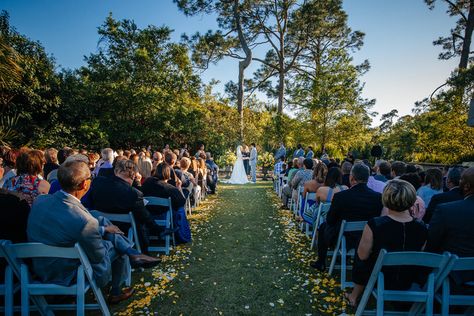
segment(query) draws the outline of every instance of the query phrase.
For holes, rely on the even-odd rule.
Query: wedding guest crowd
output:
[[[149,256],[150,236],[157,236],[161,239],[168,235],[174,235],[177,243],[191,242],[191,232],[184,208],[188,199],[191,206],[205,193],[212,194],[216,192],[218,177],[218,168],[209,152],[204,152],[204,145],[200,145],[195,156],[191,156],[187,144],[174,152],[167,144],[164,149],[153,152],[149,149],[114,151],[111,147],[102,149],[100,154],[66,147],[59,149],[49,148],[44,151],[26,148],[16,149],[1,146],[0,187],[0,238],[17,242],[33,241],[55,246],[72,247],[77,242],[83,248],[91,263],[95,280],[100,287],[110,285],[109,303],[114,304],[127,299],[134,294],[133,288],[123,288],[126,261],[133,267],[149,268],[158,265],[161,261],[158,256]],[[68,259],[55,260],[45,259],[34,259],[32,270],[42,281],[68,285],[74,281],[75,263]],[[164,229],[156,224],[155,219],[161,219],[164,210],[146,205],[148,196],[152,197],[171,198],[174,224],[174,228]],[[133,244],[124,233],[129,231],[129,224],[111,222],[97,212],[104,214],[133,214],[137,225],[138,243],[142,252],[138,252]],[[5,268],[4,262],[0,260],[0,270]]]
[[[397,161],[376,160],[373,168],[368,160],[357,160],[350,151],[343,161],[332,160],[324,149],[320,159],[316,158],[310,146],[306,155],[301,144],[293,153],[293,159],[285,157],[286,149],[282,142],[275,155],[274,176],[279,181],[283,179],[281,192],[283,208],[288,209],[290,204],[301,203],[296,221],[308,221],[308,213],[317,214],[318,203],[330,204],[328,212],[321,214],[321,221],[317,227],[317,260],[310,263],[312,267],[325,272],[327,261],[327,251],[335,246],[342,221],[367,221],[363,232],[345,233],[347,248],[356,250],[352,279],[355,284],[353,291],[345,295],[349,305],[356,306],[363,292],[381,249],[388,251],[425,251],[439,253],[447,251],[460,257],[474,257],[474,167],[466,168],[455,166],[444,168],[431,167],[424,169],[420,166]],[[384,271],[385,279],[389,289],[407,290],[415,283],[423,281],[418,270],[410,268],[401,269],[394,267]],[[474,290],[470,285],[474,280],[474,270],[450,276],[452,285],[458,291],[470,291]],[[316,193],[316,199],[305,206],[305,198],[308,193]],[[309,157],[313,157],[312,171],[307,161]],[[303,214],[308,207],[311,211]],[[304,176],[305,181],[298,181]],[[312,225],[315,218],[310,218]],[[286,170],[281,169],[286,164]]]

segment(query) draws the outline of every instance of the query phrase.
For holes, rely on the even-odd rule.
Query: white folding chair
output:
[[[21,312],[22,316],[29,315],[30,309],[30,298],[42,298],[46,295],[68,295],[75,296],[76,300],[76,304],[62,304],[48,305],[44,302],[42,308],[57,310],[76,310],[76,315],[80,316],[85,315],[85,310],[94,309],[99,309],[106,316],[110,315],[109,310],[104,297],[100,289],[95,282],[92,267],[87,256],[78,244],[73,247],[66,248],[49,246],[41,243],[24,243],[20,244],[11,244],[4,247],[9,263],[16,266],[19,271],[19,275],[21,286]],[[42,283],[32,277],[27,265],[22,261],[25,259],[34,259],[37,258],[49,258],[78,259],[78,264],[75,283],[67,286],[50,283]],[[85,295],[90,289],[93,292],[97,301],[97,304],[85,304]]]
[[[442,310],[441,315],[445,316],[450,315],[450,306],[470,306],[466,312],[468,316],[474,314],[474,295],[464,294],[463,293],[455,294],[451,293],[450,282],[450,273],[454,272],[467,271],[474,271],[474,257],[460,258],[456,255],[452,255],[450,264],[443,273],[443,278],[440,283],[438,287],[442,286],[441,294],[435,294],[435,299],[441,304]],[[467,285],[474,287],[474,282],[468,282]],[[435,291],[438,289],[435,285]]]
[[[328,274],[332,276],[332,273],[335,268],[339,268],[341,272],[341,289],[345,290],[345,287],[349,286],[353,286],[353,282],[346,282],[346,270],[352,268],[352,266],[347,264],[347,256],[353,257],[355,253],[356,249],[347,249],[346,239],[344,234],[348,232],[362,232],[367,222],[368,221],[358,221],[348,222],[343,219],[340,229],[337,242],[333,252],[331,263]],[[341,266],[336,266],[336,260],[339,255],[341,258]]]
[[[159,226],[165,228],[163,229],[171,230],[174,228],[173,217],[172,203],[171,198],[163,198],[148,196],[143,198],[148,201],[147,206],[161,206],[166,207],[169,209],[162,215],[163,219],[155,219],[155,223]],[[163,252],[168,256],[170,252],[170,238],[172,241],[174,247],[175,245],[175,238],[173,233],[171,237],[167,234],[164,241],[166,245],[162,246],[152,246],[148,247],[149,251],[159,252]],[[150,240],[155,240],[160,239],[158,236],[150,236]]]
[[[317,243],[317,239],[318,229],[321,224],[325,218],[326,215],[330,208],[331,204],[332,203],[324,203],[320,202],[317,212],[317,214],[313,214],[313,218],[317,218],[313,224],[313,228],[312,237],[310,248],[312,250]]]
[[[356,316],[367,315],[375,315],[379,316],[388,315],[415,315],[416,313],[413,309],[408,312],[394,311],[384,311],[384,305],[385,301],[411,302],[415,302],[415,305],[421,305],[426,311],[425,315],[433,315],[433,307],[435,287],[435,283],[450,260],[450,255],[447,253],[442,255],[422,252],[394,252],[388,253],[383,248],[380,253],[356,311]],[[410,289],[405,291],[401,290],[386,290],[384,276],[382,269],[388,266],[414,266],[432,268],[424,288]],[[366,311],[365,309],[372,294],[376,300],[376,311]]]
[[[113,222],[117,222],[130,224],[130,229],[129,227],[127,238],[134,243],[135,249],[139,252],[141,252],[141,248],[140,245],[135,221],[132,212],[127,213],[129,214],[106,213],[95,210],[88,211],[95,217],[101,216],[106,218]],[[131,286],[131,274],[132,270],[130,262],[128,256],[126,256],[127,265],[127,278],[125,282],[126,286]]]

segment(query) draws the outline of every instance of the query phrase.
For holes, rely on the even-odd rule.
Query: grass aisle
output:
[[[270,182],[260,182],[255,185],[236,186],[220,184],[218,197],[212,197],[190,218],[193,229],[193,245],[179,247],[175,255],[168,258],[164,265],[150,275],[140,275],[139,293],[135,301],[119,310],[124,314],[135,313],[166,315],[305,315],[340,314],[343,309],[340,294],[334,290],[336,282],[324,276],[320,277],[308,267],[309,260],[313,259],[308,249],[309,241],[301,234],[295,228],[288,211],[280,210]]]

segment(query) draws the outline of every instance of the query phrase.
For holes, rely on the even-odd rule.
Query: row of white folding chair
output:
[[[385,249],[381,249],[379,255],[356,311],[356,316],[367,315],[375,315],[379,316],[386,315],[415,315],[419,314],[424,310],[426,315],[433,315],[434,300],[437,284],[441,284],[443,278],[446,278],[447,274],[444,274],[452,257],[448,252],[442,255],[432,253],[407,251],[403,252],[392,252],[388,253]],[[413,266],[431,269],[427,277],[426,285],[413,287],[408,290],[387,290],[384,277],[383,268],[391,266],[406,266],[413,269]],[[388,311],[384,310],[384,301],[413,302],[414,304],[409,312],[395,311]],[[376,310],[368,311],[365,310],[371,295],[376,299]]]
[[[77,315],[85,315],[85,309],[99,309],[103,315],[109,316],[110,313],[104,297],[100,289],[95,282],[92,267],[87,256],[78,244],[70,248],[49,246],[39,243],[31,243],[11,244],[10,241],[2,240],[0,243],[1,254],[6,260],[10,269],[17,277],[20,281],[21,289],[21,316],[29,315],[31,310],[38,310],[41,315],[54,315],[53,310],[75,310]],[[74,259],[78,260],[78,265],[76,275],[76,282],[68,286],[46,283],[41,283],[37,280],[33,279],[28,267],[23,261],[26,259],[34,259],[36,258],[51,258]],[[76,304],[48,304],[44,298],[45,295],[68,295],[75,296],[76,300]],[[97,301],[97,304],[85,304],[85,294],[91,289]],[[9,278],[5,281],[12,283],[4,285],[10,290],[13,288],[13,278]],[[9,310],[5,311],[7,316],[13,312],[12,301],[9,302]],[[30,299],[36,307],[31,308],[30,303]],[[9,293],[9,299],[13,297],[13,293]]]
[[[441,316],[454,315],[450,313],[450,306],[468,306],[463,315],[474,315],[474,295],[462,294],[452,294],[450,290],[450,274],[454,272],[465,271],[474,271],[474,257],[466,258],[459,258],[458,256],[445,253],[443,255],[423,252],[394,252],[388,253],[383,249],[380,253],[362,297],[357,309],[356,315],[376,314],[377,315],[387,315],[391,314],[402,315],[403,313],[399,311],[388,312],[384,310],[384,301],[414,302],[411,309],[407,314],[412,315],[417,315],[424,312],[425,315],[433,315],[434,305],[435,300],[441,304]],[[427,278],[426,284],[422,287],[418,289],[410,289],[405,291],[395,290],[385,290],[385,286],[383,268],[388,266],[414,266],[430,268],[431,270]],[[376,298],[376,311],[366,311],[365,309],[371,294]],[[474,286],[471,281],[471,286]]]

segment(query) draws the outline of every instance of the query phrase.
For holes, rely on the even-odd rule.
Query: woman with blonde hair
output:
[[[319,161],[315,166],[313,169],[313,179],[305,183],[303,193],[303,198],[305,198],[307,193],[316,193],[319,188],[323,186],[328,172],[328,169],[325,163],[321,161]]]
[[[356,306],[359,298],[362,294],[370,276],[381,249],[385,249],[389,252],[404,251],[421,251],[426,241],[427,235],[427,229],[423,222],[412,217],[410,213],[410,209],[416,200],[416,192],[414,187],[409,182],[402,180],[396,179],[387,182],[382,195],[382,204],[389,210],[386,216],[375,217],[368,221],[365,227],[356,253],[352,276],[355,285],[352,293],[345,294],[345,296],[351,306]],[[388,289],[405,290],[409,288],[414,281],[419,270],[410,267],[387,267],[384,271],[385,283]]]

